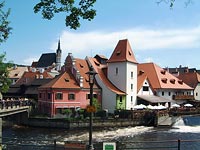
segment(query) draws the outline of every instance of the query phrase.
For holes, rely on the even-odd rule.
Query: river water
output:
[[[141,126],[137,127],[131,127],[119,129],[112,128],[106,129],[99,131],[93,131],[93,141],[97,142],[108,141],[115,141],[128,142],[128,145],[134,146],[139,147],[137,146],[144,147],[149,147],[153,145],[164,147],[167,146],[177,146],[177,139],[181,140],[181,150],[200,150],[200,116],[186,116],[179,119],[172,127],[168,128],[163,128],[145,127]],[[70,131],[62,129],[33,128],[17,126],[3,128],[3,137],[9,137],[4,139],[3,138],[3,142],[9,142],[14,144],[18,143],[33,144],[33,145],[38,144],[46,144],[51,142],[55,139],[58,141],[88,141],[88,132],[83,130],[84,131]],[[167,148],[168,150],[173,149],[171,148]],[[146,143],[140,143],[140,141],[144,142]],[[158,143],[155,141],[159,141]],[[22,149],[24,148],[19,148]]]

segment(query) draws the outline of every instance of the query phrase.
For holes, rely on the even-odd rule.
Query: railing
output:
[[[87,142],[78,142],[73,141],[69,142],[56,140],[24,140],[14,139],[7,141],[6,138],[3,138],[2,147],[4,149],[14,149],[27,150],[25,149],[34,150],[36,149],[39,150],[87,150]],[[200,139],[192,140],[181,140],[176,140],[156,141],[137,141],[131,142],[133,141],[121,142],[116,142],[116,150],[166,150],[194,150],[199,149],[200,145]],[[94,149],[97,150],[102,150],[103,148],[103,142],[99,142],[101,143],[94,143]],[[71,143],[71,147],[69,147],[69,143]]]
[[[30,100],[0,100],[0,109],[7,109],[19,107],[26,106],[31,106],[32,104]]]
[[[172,99],[173,97],[173,100],[194,100],[194,96],[192,95],[173,95]]]

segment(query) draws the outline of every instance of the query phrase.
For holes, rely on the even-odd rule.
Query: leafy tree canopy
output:
[[[9,72],[8,68],[12,66],[12,63],[7,63],[3,62],[7,59],[5,59],[6,54],[4,53],[2,54],[0,54],[0,94],[1,92],[3,93],[7,92],[11,83],[11,80],[9,78]],[[9,8],[6,12],[4,9],[4,3],[6,2],[2,1],[4,2],[0,2],[0,44],[6,41],[8,38],[12,28],[9,25],[8,17],[10,13],[10,9]]]
[[[11,34],[11,29],[13,28],[9,27],[9,23],[11,22],[8,21],[8,17],[10,13],[10,9],[9,9],[6,11],[4,11],[4,3],[6,2],[2,1],[4,2],[0,2],[0,45],[3,41],[4,42],[8,39],[10,32]]]
[[[0,55],[0,92],[4,93],[8,91],[6,90],[8,90],[11,83],[11,80],[9,78],[9,68],[12,67],[12,63],[11,62],[7,63],[3,62],[7,59],[5,59],[5,54],[6,53]]]
[[[94,18],[96,14],[96,10],[92,9],[94,4],[97,1],[95,0],[40,0],[40,2],[39,3],[35,5],[34,10],[35,13],[41,12],[42,15],[44,19],[46,19],[51,20],[54,16],[55,14],[63,12],[64,13],[66,13],[66,17],[65,22],[66,26],[70,27],[72,29],[76,29],[80,27],[80,18],[85,19],[90,21]]]

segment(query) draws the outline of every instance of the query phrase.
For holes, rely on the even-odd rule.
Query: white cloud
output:
[[[144,62],[150,63],[148,62],[153,62],[153,58],[149,57],[147,58],[146,59],[145,57]]]
[[[146,50],[151,50],[174,49],[183,49],[196,48],[200,47],[200,27],[194,27],[196,28],[180,29],[155,29],[135,28],[127,30],[116,32],[100,32],[102,31],[84,32],[80,33],[76,32],[63,31],[60,37],[61,41],[61,47],[63,51],[63,56],[66,57],[69,52],[73,54],[74,57],[78,57],[85,58],[85,56],[89,56],[97,54],[102,54],[109,57],[114,49],[117,43],[121,39],[129,39],[133,51]],[[54,51],[57,47],[57,41],[51,46]]]
[[[38,61],[38,57],[30,57],[28,58],[23,60],[23,64],[26,65],[31,65],[33,61]]]

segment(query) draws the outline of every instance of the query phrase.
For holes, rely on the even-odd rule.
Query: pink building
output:
[[[88,104],[89,106],[90,89],[88,75],[86,74],[89,70],[88,64],[86,60],[73,58],[74,57],[70,54],[69,54],[66,59],[64,67],[62,69],[63,72],[48,83],[44,85],[39,88],[38,103],[39,110],[41,113],[45,113],[54,118],[56,114],[62,114],[62,112],[69,108],[74,110],[78,108],[86,108]],[[95,82],[93,89],[93,97],[97,99],[100,104],[101,104],[101,90],[97,84]]]

